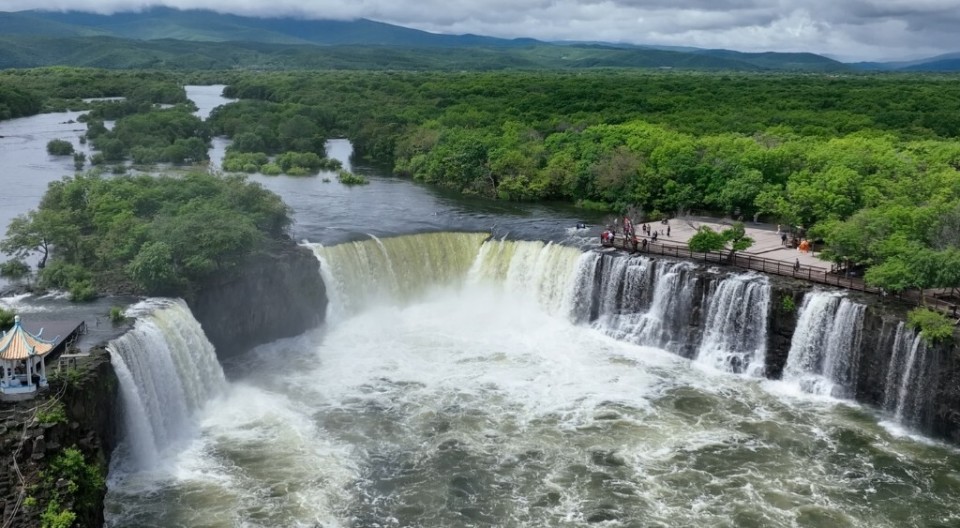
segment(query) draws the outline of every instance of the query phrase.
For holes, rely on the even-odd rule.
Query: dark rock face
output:
[[[844,294],[852,301],[865,306],[856,344],[847,366],[842,396],[883,410],[892,415],[899,405],[904,407],[901,419],[905,425],[923,433],[960,444],[960,350],[955,342],[935,345],[923,345],[918,351],[911,367],[909,389],[903,394],[899,394],[914,333],[904,327],[907,312],[911,307],[896,300],[849,291]],[[655,279],[658,272],[676,261],[668,258],[650,259],[650,266],[658,269],[643,276],[643,280],[630,279],[624,254],[614,253],[598,258],[593,274],[578,288],[573,320],[581,324],[596,321],[604,313],[622,314],[641,313],[650,310],[658,284]],[[735,274],[740,270],[725,268],[720,274],[699,266],[682,272],[669,293],[672,302],[660,305],[671,313],[662,314],[667,323],[660,335],[615,335],[620,338],[666,349],[685,357],[694,358],[705,333],[705,315],[709,308],[711,294],[730,273]],[[767,346],[764,369],[765,376],[771,379],[782,378],[793,341],[805,295],[819,288],[808,282],[770,275],[770,305],[767,317]],[[905,342],[897,343],[898,328],[907,337]],[[894,358],[897,345],[900,355]]]
[[[798,281],[784,280],[771,280],[772,289],[770,311],[768,318],[766,365],[765,374],[768,379],[780,379],[786,364],[804,295],[811,289],[809,284]]]
[[[325,289],[319,273],[319,262],[309,249],[295,245],[291,240],[276,244],[271,251],[251,257],[236,274],[220,281],[207,284],[198,294],[188,301],[191,310],[216,350],[219,358],[225,359],[239,355],[258,345],[282,338],[295,336],[320,324],[323,320],[327,304]]]
[[[77,376],[71,377],[74,381],[64,384],[54,382],[35,399],[13,404],[0,404],[0,517],[0,524],[14,528],[35,528],[40,526],[40,515],[51,498],[50,491],[41,484],[41,474],[64,449],[74,447],[81,451],[87,463],[97,465],[103,478],[107,475],[110,457],[118,439],[118,426],[121,416],[118,404],[119,383],[111,366],[108,352],[102,348],[91,350],[90,357],[79,362]],[[70,508],[76,515],[75,526],[92,527],[104,526],[103,501],[107,491],[105,485],[90,494],[96,498],[84,504],[61,501],[60,508]],[[42,424],[35,419],[35,407],[50,408],[48,403],[59,395],[66,412],[66,420],[60,423]],[[13,467],[14,459],[23,478],[22,482]],[[29,496],[33,501],[22,502]]]

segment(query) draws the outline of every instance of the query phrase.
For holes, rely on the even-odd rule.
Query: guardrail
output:
[[[861,278],[847,277],[831,272],[825,268],[816,266],[791,264],[781,261],[741,252],[736,253],[731,257],[729,253],[713,252],[694,252],[686,245],[670,241],[659,240],[655,242],[648,240],[645,249],[642,243],[635,245],[622,237],[615,237],[612,243],[603,243],[604,246],[640,253],[695,260],[722,265],[728,265],[775,275],[787,277],[897,299],[917,306],[921,305],[939,310],[951,316],[957,317],[957,305],[932,297],[921,297],[920,292],[916,290],[908,290],[894,294],[886,292],[883,289],[867,285]]]

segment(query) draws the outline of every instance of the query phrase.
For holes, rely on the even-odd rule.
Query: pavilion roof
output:
[[[5,333],[0,338],[0,360],[23,360],[35,355],[41,357],[47,354],[52,350],[57,339],[47,340],[40,337],[42,330],[35,335],[25,330],[21,323],[19,314],[15,319],[14,327]]]

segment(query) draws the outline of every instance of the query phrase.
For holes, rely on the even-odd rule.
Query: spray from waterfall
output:
[[[124,409],[125,444],[137,469],[155,466],[160,461],[162,452],[178,440],[189,436],[192,425],[191,415],[205,403],[225,390],[226,381],[212,345],[185,303],[181,300],[152,299],[131,307],[126,314],[137,319],[133,329],[108,344],[112,363],[119,379],[121,396]]]
[[[854,389],[857,366],[857,353],[860,347],[865,306],[846,299],[840,293],[814,291],[805,296],[784,371],[784,379],[798,384],[804,390],[811,393],[839,397],[850,397]]]

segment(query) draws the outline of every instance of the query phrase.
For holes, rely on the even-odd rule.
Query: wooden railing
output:
[[[654,243],[648,240],[645,250],[640,242],[635,250],[639,253],[695,260],[716,264],[733,266],[769,274],[781,276],[898,299],[912,305],[922,305],[938,310],[955,317],[957,313],[957,305],[932,297],[921,297],[920,292],[916,290],[909,290],[895,294],[889,293],[879,288],[867,285],[862,279],[855,277],[847,277],[830,271],[823,267],[789,263],[742,252],[735,253],[732,257],[728,253],[714,252],[693,252],[687,245],[670,241],[660,240]],[[634,252],[634,244],[621,237],[617,237],[610,243],[603,245]]]

